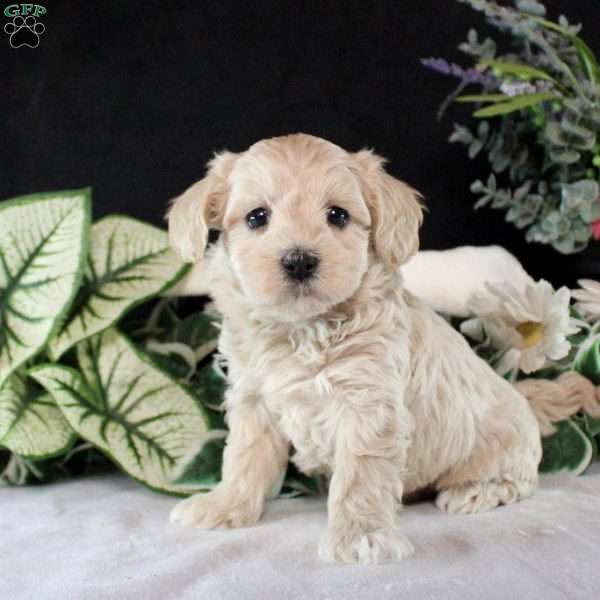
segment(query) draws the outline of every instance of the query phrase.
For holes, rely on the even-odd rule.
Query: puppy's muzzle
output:
[[[318,257],[313,253],[300,248],[295,248],[285,253],[281,260],[282,267],[287,277],[296,282],[304,282],[313,277],[317,269],[319,261]]]

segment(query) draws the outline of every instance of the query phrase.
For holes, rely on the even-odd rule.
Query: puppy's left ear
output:
[[[371,244],[377,256],[390,268],[397,269],[418,251],[419,243],[418,231],[423,219],[423,209],[420,201],[422,196],[408,185],[386,173],[383,167],[386,160],[369,150],[363,150],[353,155],[365,198],[372,220]]]

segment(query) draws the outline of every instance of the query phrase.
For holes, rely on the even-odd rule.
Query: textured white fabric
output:
[[[315,550],[326,519],[324,498],[269,501],[264,519],[253,529],[207,532],[168,525],[166,515],[176,500],[153,493],[125,477],[113,475],[38,487],[0,489],[0,599],[5,600],[33,599],[90,600],[212,599],[309,600],[422,598],[429,599],[577,599],[598,598],[600,593],[600,465],[596,464],[581,478],[562,475],[542,478],[541,488],[533,499],[478,515],[456,516],[441,513],[430,502],[407,507],[401,518],[405,531],[415,545],[415,556],[402,563],[367,567],[333,565],[319,562]]]
[[[516,258],[510,252],[499,246],[461,246],[450,250],[436,251],[428,250],[419,252],[405,265],[401,269],[404,279],[405,287],[415,295],[421,298],[436,311],[460,317],[468,316],[470,312],[469,302],[474,294],[487,294],[485,284],[508,282],[517,289],[521,289],[533,281]]]

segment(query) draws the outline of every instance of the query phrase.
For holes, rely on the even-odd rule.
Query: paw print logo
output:
[[[39,45],[40,37],[45,32],[45,26],[40,22],[32,14],[25,17],[17,15],[9,22],[4,25],[4,30],[9,36],[10,44],[12,48],[18,48],[22,46],[27,46],[31,48],[35,48]]]

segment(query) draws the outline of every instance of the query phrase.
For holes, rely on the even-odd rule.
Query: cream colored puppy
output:
[[[172,512],[171,521],[203,528],[252,526],[260,518],[266,497],[280,479],[290,457],[303,472],[329,474],[328,524],[318,549],[322,559],[369,563],[402,559],[413,552],[396,519],[403,494],[434,485],[441,510],[468,514],[529,497],[537,485],[541,448],[539,426],[526,400],[472,351],[463,337],[429,308],[403,289],[398,267],[416,253],[422,213],[417,192],[383,171],[384,160],[367,150],[352,154],[327,141],[301,134],[260,141],[243,154],[220,153],[209,164],[207,175],[175,201],[169,213],[170,240],[185,261],[197,261],[204,255],[209,227],[223,232],[205,258],[207,285],[223,318],[219,348],[228,365],[229,386],[225,400],[230,431],[224,456],[222,482],[210,493],[196,495],[179,503]]]

